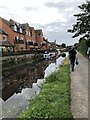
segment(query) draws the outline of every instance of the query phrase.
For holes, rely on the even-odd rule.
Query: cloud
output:
[[[76,14],[79,10],[78,6],[82,4],[85,0],[79,0],[81,1],[77,0],[71,0],[67,1],[65,0],[61,0],[58,2],[53,1],[55,2],[47,2],[43,4],[48,8],[54,8],[58,10],[59,14],[63,14],[64,16],[68,17],[68,15],[71,15],[75,13]]]
[[[71,4],[73,3],[65,2],[57,2],[59,3],[52,2],[48,2],[44,4],[45,6],[51,8],[55,8],[59,10],[60,11],[65,11],[65,9],[69,8],[73,7],[72,8],[76,5]]]
[[[35,27],[35,29],[42,29],[45,37],[47,37],[50,41],[54,41],[55,39],[60,43],[64,41],[66,41],[66,43],[70,43],[69,44],[74,42],[74,39],[72,39],[72,34],[68,34],[67,31],[67,29],[71,28],[74,23],[75,23],[76,19],[73,15],[80,12],[77,6],[81,5],[86,0],[36,0],[24,0],[26,1],[18,0],[7,0],[7,3],[6,0],[2,0],[0,4],[0,13],[1,17],[2,17],[8,20],[10,19],[14,19],[16,21],[20,23],[29,23],[29,25]]]
[[[56,40],[58,44],[66,43],[68,45],[72,45],[77,42],[78,42],[78,39],[77,38],[73,39],[72,37],[73,35],[72,34],[67,32],[67,30],[70,26],[69,25],[67,26],[68,25],[63,22],[53,22],[48,24],[43,25],[39,24],[33,24],[32,27],[33,25],[35,29],[37,29],[41,28],[43,31],[44,37],[48,39],[48,40],[52,42],[52,41]]]
[[[46,24],[44,25],[38,24],[34,24],[32,25],[36,27],[34,28],[42,28],[44,31],[49,32],[53,31],[54,32],[60,32],[58,33],[62,32],[60,33],[65,32],[66,27],[67,25],[63,22],[53,22],[51,23]]]
[[[31,11],[36,11],[40,9],[37,7],[33,7],[27,6],[23,8],[26,12]]]
[[[49,41],[55,41],[56,39],[56,43],[59,44],[66,43],[68,45],[72,45],[77,42],[78,42],[78,39],[77,38],[73,39],[72,36],[72,34],[64,33],[66,32],[61,33],[53,31],[48,31],[48,33],[47,31],[45,35],[47,39],[48,37],[49,39]]]
[[[7,9],[10,8],[3,5],[0,5],[0,9]]]
[[[46,30],[49,31],[59,32],[59,33],[64,31],[64,28],[66,25],[64,22],[53,22],[49,24],[46,24]],[[64,23],[64,26],[63,25]]]
[[[72,7],[78,7],[76,6],[83,4],[81,3],[86,1],[84,0],[79,0],[81,1],[77,0],[72,0],[66,1],[67,0],[62,0],[58,2],[53,1],[55,2],[50,2],[50,1],[43,4],[47,7],[51,8],[54,7],[52,8],[57,8],[58,10],[62,10],[60,9],[64,10],[64,7],[66,9]]]

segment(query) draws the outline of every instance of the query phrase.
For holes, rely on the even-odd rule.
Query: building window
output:
[[[33,41],[29,41],[29,45],[32,46],[34,45]]]
[[[30,40],[26,42],[26,45],[29,46],[33,46],[34,45],[34,41],[33,41]]]
[[[24,41],[23,37],[21,37],[20,42],[22,44],[24,44]]]
[[[15,36],[15,42],[16,44],[19,43],[19,37],[17,36]]]
[[[15,43],[18,44],[24,44],[24,40],[22,36],[22,38],[20,38],[17,36],[15,36]]]
[[[3,35],[3,41],[7,41],[7,36]]]
[[[47,44],[45,42],[41,42],[41,46],[45,46]]]
[[[15,36],[15,40],[18,40],[20,38],[17,36]]]
[[[20,33],[22,33],[22,28],[20,28]]]
[[[40,37],[43,38],[43,35],[40,34]]]
[[[21,36],[21,40],[24,40],[23,36],[22,38]]]
[[[38,43],[35,43],[35,46],[38,46]]]
[[[29,41],[26,41],[26,45],[29,46]]]
[[[29,31],[29,36],[31,36],[30,32]]]
[[[14,25],[14,31],[17,31],[17,27],[18,26]]]
[[[28,35],[28,31],[26,31],[26,35]]]

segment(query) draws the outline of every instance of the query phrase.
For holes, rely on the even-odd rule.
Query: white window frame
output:
[[[31,36],[30,32],[29,31],[29,36]]]
[[[14,31],[17,31],[17,27],[18,26],[14,25]]]
[[[19,37],[20,36],[15,36],[18,41]]]
[[[22,33],[22,28],[20,28],[20,33]]]
[[[22,38],[21,36],[21,40],[24,40],[23,36]]]
[[[26,31],[26,35],[28,35],[28,31]]]

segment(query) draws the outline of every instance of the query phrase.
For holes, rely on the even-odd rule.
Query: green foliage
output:
[[[35,120],[40,118],[45,119],[49,119],[53,120],[52,119],[56,120],[54,119],[66,118],[67,120],[73,117],[72,116],[70,109],[70,77],[69,73],[70,73],[69,69],[69,65],[65,65],[61,67],[59,67],[61,68],[57,71],[53,73],[49,76],[46,79],[46,81],[41,88],[40,94],[34,99],[30,101],[30,104],[28,109],[27,109],[22,113],[18,116],[18,119],[22,118],[23,120],[27,118],[31,119],[29,120],[35,119]]]
[[[73,25],[73,29],[71,30],[72,29],[68,30],[68,32],[75,33],[73,37],[73,38],[78,36],[83,35],[82,39],[83,38],[87,37],[85,38],[90,39],[90,1],[86,1],[86,3],[85,3],[80,6],[77,6],[81,9],[81,13],[80,13],[76,15],[73,16],[77,17],[77,21],[76,24]]]
[[[81,35],[82,35],[82,36],[79,41],[79,44],[75,44],[75,46],[79,52],[85,56],[86,56],[87,50],[90,45],[90,1],[87,0],[86,3],[85,3],[80,6],[78,6],[80,9],[81,11],[82,12],[76,15],[73,16],[77,17],[77,21],[76,24],[73,25],[73,29],[68,30],[68,32],[75,33],[73,37],[71,38],[77,37]]]
[[[89,44],[90,41],[89,40],[81,39],[80,39],[78,44],[75,44],[76,49],[83,55],[86,56],[87,54],[87,50],[90,43]]]
[[[60,45],[64,48],[67,46],[65,45],[67,44],[63,43]]]

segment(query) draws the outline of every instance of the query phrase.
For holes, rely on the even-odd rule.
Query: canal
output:
[[[28,63],[25,65],[20,66],[16,68],[11,68],[7,70],[2,73],[2,95],[0,99],[0,107],[2,107],[2,111],[0,113],[2,118],[15,118],[21,112],[26,108],[28,107],[29,102],[30,98],[31,100],[36,94],[37,96],[40,90],[40,86],[44,81],[46,79],[43,79],[51,73],[54,72],[59,65],[60,65],[64,58],[60,57],[58,57],[58,58],[50,60],[43,60],[37,63],[30,64]]]

